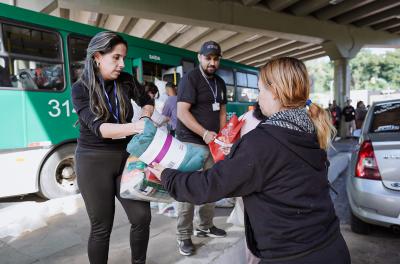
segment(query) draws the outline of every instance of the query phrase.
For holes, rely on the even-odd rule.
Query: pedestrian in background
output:
[[[341,110],[340,106],[337,105],[336,100],[333,100],[331,109],[332,119],[334,121],[334,125],[337,131],[340,131],[341,119],[342,110]]]
[[[365,119],[367,113],[367,109],[363,101],[358,101],[357,104],[355,111],[355,123],[356,129],[361,129],[363,123]]]
[[[168,118],[167,120],[168,124],[168,129],[169,133],[173,136],[175,136],[175,132],[177,123],[177,98],[176,87],[173,83],[169,82],[166,85],[166,92],[168,96],[168,97],[165,103],[162,111],[162,115]]]
[[[126,147],[133,134],[142,133],[145,121],[141,120],[134,123],[128,122],[132,119],[133,113],[130,102],[131,98],[151,116],[154,102],[144,91],[143,87],[129,74],[122,72],[127,51],[127,44],[122,37],[112,32],[100,32],[92,38],[87,49],[84,71],[81,77],[72,87],[72,101],[79,118],[80,132],[75,156],[77,180],[90,220],[91,227],[88,245],[88,255],[90,263],[108,263],[109,241],[114,219],[115,207],[115,196],[121,203],[131,224],[130,232],[131,262],[137,264],[144,264],[146,260],[151,214],[149,202],[124,199],[119,196],[120,179],[127,157]]]
[[[260,263],[299,264],[312,263],[335,264],[347,264],[351,262],[347,246],[340,232],[340,224],[329,193],[327,150],[331,144],[331,139],[335,131],[325,110],[309,100],[310,83],[306,67],[299,59],[283,57],[270,60],[260,69],[259,88],[259,102],[262,113],[269,118],[246,134],[232,148],[228,157],[207,170],[200,172],[185,173],[172,169],[165,169],[155,162],[152,170],[172,196],[179,201],[186,201],[198,204],[215,201],[225,197],[242,196],[244,200],[246,240],[252,253],[261,259]]]
[[[351,137],[353,132],[355,129],[356,128],[355,123],[355,110],[353,106],[351,104],[351,99],[348,99],[346,102],[346,106],[343,108],[342,113],[342,114],[344,117],[346,132],[346,137]]]
[[[219,67],[221,55],[221,49],[218,43],[209,40],[202,45],[198,55],[199,66],[184,75],[179,84],[177,99],[177,115],[178,119],[176,131],[177,138],[183,142],[200,146],[206,150],[209,155],[203,167],[205,169],[210,168],[214,162],[207,145],[214,140],[220,129],[226,125],[226,87],[224,81],[216,73]],[[195,248],[192,242],[191,237],[193,230],[194,206],[193,201],[178,203],[177,234],[178,247],[180,254],[188,256],[194,254]],[[214,203],[202,203],[198,209],[199,226],[196,229],[196,236],[203,237],[222,237],[226,236],[226,232],[216,227],[213,222],[214,214]]]

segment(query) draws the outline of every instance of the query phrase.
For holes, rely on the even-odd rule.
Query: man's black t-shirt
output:
[[[190,111],[199,124],[203,126],[206,129],[218,133],[220,128],[220,111],[213,111],[212,105],[214,102],[214,97],[209,83],[212,87],[215,93],[215,82],[217,86],[216,101],[222,105],[227,104],[225,83],[220,77],[216,75],[212,78],[208,78],[209,85],[201,73],[199,66],[184,75],[179,84],[178,90],[177,101],[182,102],[190,103],[191,105]],[[205,144],[202,137],[193,132],[189,129],[178,119],[176,131],[177,138],[182,141],[200,144]]]
[[[355,120],[355,111],[353,107],[351,106],[345,106],[343,109],[343,114],[345,121],[345,122],[349,122],[353,120]]]

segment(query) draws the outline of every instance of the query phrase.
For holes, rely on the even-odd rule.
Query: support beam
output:
[[[375,0],[347,0],[338,4],[330,6],[328,6],[319,11],[317,11],[314,15],[319,19],[323,20],[327,20],[333,18],[337,16],[351,11],[374,1]]]
[[[246,6],[252,6],[257,4],[262,1],[260,0],[242,0],[242,3]]]
[[[353,23],[357,26],[369,26],[377,24],[388,20],[392,18],[395,18],[400,15],[400,6],[398,6],[393,8],[392,8],[383,12],[373,15],[357,21],[357,22]]]
[[[151,33],[158,24],[157,21],[153,20],[140,18],[132,29],[129,33],[130,35],[142,38],[144,38]]]
[[[348,24],[353,22],[383,11],[394,7],[400,4],[398,0],[380,0],[359,8],[350,12],[344,13],[346,14],[341,15],[334,19],[337,22],[341,24]]]
[[[322,51],[320,52],[308,54],[305,54],[297,56],[294,57],[297,58],[300,60],[309,60],[322,57],[327,56],[325,51]]]
[[[277,40],[277,38],[265,37],[261,37],[252,41],[246,42],[231,49],[226,52],[224,52],[224,58],[230,59],[235,56],[237,56],[244,53],[249,50],[254,49],[258,47],[266,44],[271,42],[275,40]]]
[[[300,0],[269,0],[268,2],[267,0],[267,5],[269,8],[270,9],[277,12],[283,10],[288,7],[294,4]]]
[[[361,45],[353,45],[349,50],[344,44],[336,43],[335,43],[331,41],[328,41],[321,44],[329,56],[331,60],[335,60],[343,58],[347,58],[350,59],[354,57],[355,57],[362,47]]]
[[[372,28],[373,28],[377,30],[387,30],[394,27],[399,26],[400,26],[400,20],[396,18],[393,18],[389,20],[372,26]]]
[[[91,12],[85,11],[72,10],[71,13],[71,17],[70,19],[76,22],[80,23],[87,24],[89,20]]]
[[[97,27],[105,28],[104,27],[107,21],[108,17],[108,15],[106,14],[99,14],[98,22]]]
[[[392,33],[396,33],[396,34],[400,32],[400,26],[392,28],[391,27],[388,31]]]
[[[260,55],[287,45],[294,43],[296,41],[291,40],[287,40],[279,39],[277,40],[272,42],[254,49],[246,51],[246,52],[240,55],[230,58],[233,60],[237,62],[241,62],[255,57]]]
[[[320,45],[313,45],[306,48],[300,50],[296,50],[286,53],[280,54],[280,56],[288,57],[292,57],[300,55],[308,52],[313,51],[317,53],[324,50],[323,49]]]
[[[218,42],[218,43],[221,42],[226,39],[235,34],[235,32],[224,30],[215,30],[217,31],[212,31],[211,33],[206,35],[198,40],[194,43],[187,47],[186,48],[193,51],[198,52],[202,44],[206,41],[212,40]]]
[[[57,0],[4,0],[0,2],[2,2],[10,5],[15,6],[22,8],[27,9],[38,12],[42,12],[48,14],[49,14],[55,10],[58,6]]]
[[[309,44],[299,43],[296,42],[276,49],[274,49],[260,55],[247,60],[241,61],[241,63],[249,65],[253,65],[261,63],[264,63],[270,59],[274,57],[277,57],[286,54],[304,49],[308,47],[313,44]]]
[[[131,18],[124,30],[120,32],[122,32],[128,34],[129,34],[137,22],[138,20],[138,18]]]
[[[345,105],[346,97],[349,98],[350,96],[350,75],[349,60],[345,58],[340,59],[334,60],[334,88],[335,86],[334,94],[334,98],[337,102],[339,106],[343,107]]]
[[[49,14],[53,12],[54,10],[58,8],[58,1],[56,0],[54,0],[48,4],[41,9],[40,12],[42,13]]]
[[[113,15],[109,15],[104,26],[104,28],[105,28],[111,31],[118,31],[118,29],[121,25],[124,19],[124,16]]]
[[[177,47],[184,48],[192,44],[202,37],[206,34],[210,32],[210,29],[206,27],[192,27],[187,31],[185,32],[169,43],[169,44]]]
[[[308,15],[313,12],[326,6],[329,5],[330,0],[309,0],[307,1],[301,1],[299,2],[289,9],[291,13],[292,13],[298,16],[304,16]]]
[[[304,58],[301,58],[302,61],[307,61],[321,58],[327,56],[326,54],[322,53],[320,54],[319,54],[312,56]]]
[[[325,51],[319,46],[315,46],[317,47],[310,47],[310,48],[298,51],[294,51],[287,53],[280,54],[279,57],[299,57],[300,55],[307,54],[322,54],[320,53]],[[249,64],[250,66],[259,67],[263,65],[270,59],[275,57],[277,57],[273,55],[269,58],[265,58],[267,59],[257,62],[258,63]],[[313,53],[310,52],[313,51]]]
[[[326,40],[347,44],[347,48],[351,48],[354,44],[359,45],[400,45],[400,40],[397,35],[382,31],[377,31],[366,28],[359,28],[349,25],[344,25],[318,20],[312,17],[300,17],[272,11],[259,5],[255,8],[244,6],[236,1],[209,1],[187,0],[171,0],[167,1],[161,0],[137,0],[133,1],[119,0],[94,0],[90,1],[72,0],[59,0],[60,7],[84,10],[95,10],[102,13],[111,13],[117,15],[140,17],[173,23],[214,28],[218,30],[227,30],[235,32],[245,32],[259,34],[274,37],[318,44]],[[380,0],[364,7],[368,7],[376,3],[398,3],[398,0]],[[193,12],[193,10],[207,10],[207,12]],[[349,12],[354,13],[361,8]]]
[[[95,12],[91,12],[91,13],[88,20],[88,24],[93,26],[97,26],[101,17],[101,14]]]
[[[172,38],[178,34],[177,31],[184,25],[180,24],[170,23],[166,23],[156,32],[155,33],[150,39],[157,42],[164,43],[168,43]]]
[[[254,34],[250,33],[238,33],[220,43],[219,43],[221,47],[222,51],[226,51],[239,45],[245,42],[249,39],[255,36]]]
[[[70,17],[70,10],[68,9],[63,8],[59,8],[60,15],[59,15],[61,18],[68,19],[69,21]]]

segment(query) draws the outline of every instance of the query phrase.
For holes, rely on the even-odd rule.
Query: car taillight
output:
[[[363,178],[364,179],[381,180],[381,176],[378,167],[373,148],[371,141],[367,140],[368,141],[365,141],[361,144],[356,165],[355,177]]]

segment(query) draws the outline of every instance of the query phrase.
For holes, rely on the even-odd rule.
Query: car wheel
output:
[[[62,146],[52,153],[46,160],[41,170],[40,175],[39,181],[40,189],[40,195],[45,198],[49,199],[61,197],[78,193],[79,192],[75,170],[74,154],[76,146],[75,144],[69,144]]]
[[[360,234],[364,234],[366,235],[370,233],[371,229],[371,228],[370,224],[364,222],[358,218],[352,213],[351,214],[351,230],[355,233]]]

